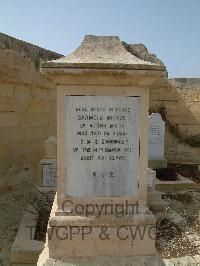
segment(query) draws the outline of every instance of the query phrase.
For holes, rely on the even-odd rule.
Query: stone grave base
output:
[[[168,205],[168,203],[164,200],[161,198],[163,193],[158,191],[148,191],[147,196],[147,200],[149,208],[152,211],[157,211],[161,212],[165,210]]]
[[[11,248],[11,264],[14,265],[24,264],[29,265],[30,264],[36,265],[39,255],[43,249],[44,247],[44,242],[35,240],[34,241],[33,237],[35,233],[35,228],[37,220],[37,216],[36,211],[33,207],[29,206],[28,206],[21,223],[17,234],[13,244]]]
[[[110,216],[97,219],[78,217],[51,217],[49,222],[48,233],[48,239],[47,241],[49,249],[50,258],[59,258],[66,259],[74,257],[81,258],[108,256],[132,256],[153,255],[155,252],[155,233],[156,229],[155,222],[156,222],[155,217],[151,214],[145,215],[134,215],[134,219],[130,216],[121,218],[111,217]]]
[[[169,190],[187,190],[189,189],[200,190],[200,184],[194,182],[188,178],[186,178],[180,175],[178,175],[178,177],[176,181],[162,181],[156,178],[155,181],[155,186],[156,190],[162,191]]]
[[[113,215],[103,215],[99,217],[93,216],[88,217],[80,216],[57,216],[52,213],[49,220],[47,240],[50,258],[55,258],[64,260],[70,258],[88,258],[106,256],[117,256],[121,257],[126,256],[132,256],[155,255],[155,244],[156,218],[148,209],[146,212],[132,215],[126,215],[120,218],[118,218]]]
[[[103,215],[99,217],[93,216],[88,217],[82,216],[72,216],[56,215],[56,200],[54,203],[49,221],[47,239],[45,247],[39,258],[37,266],[48,265],[131,265],[162,265],[156,254],[155,243],[156,220],[154,215],[146,208],[144,210],[140,210],[138,214],[130,215],[126,215],[120,218],[115,217],[115,215]]]
[[[153,255],[149,256],[131,256],[113,257],[107,256],[106,258],[105,256],[93,258],[75,259],[70,258],[63,261],[59,259],[55,259],[49,258],[49,252],[48,247],[45,247],[45,248],[41,254],[38,261],[38,266],[114,266],[118,265],[123,266],[154,266],[165,266],[165,264],[157,252]]]

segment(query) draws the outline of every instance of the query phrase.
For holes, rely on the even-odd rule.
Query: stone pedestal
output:
[[[129,52],[118,37],[106,37],[86,36],[80,47],[72,54],[64,58],[42,64],[42,73],[46,75],[57,84],[57,170],[57,194],[49,221],[46,247],[38,260],[38,265],[146,265],[147,261],[151,265],[160,265],[155,248],[155,219],[147,206],[147,178],[148,156],[148,120],[149,86],[163,75],[165,67],[141,60]]]
[[[109,266],[114,266],[118,265],[122,266],[126,265],[133,266],[147,266],[145,265],[152,266],[164,266],[166,265],[161,259],[157,253],[153,254],[155,255],[148,256],[142,255],[144,256],[126,256],[122,257],[110,256],[105,256],[90,258],[80,259],[69,258],[65,260],[55,259],[50,258],[49,255],[49,250],[47,245],[40,256],[39,261],[38,260],[39,265],[54,266]]]
[[[44,249],[39,258],[38,265],[91,265],[114,265],[148,265],[152,266],[156,265],[160,266],[164,264],[155,250],[155,234],[156,230],[155,223],[156,223],[155,218],[149,210],[140,210],[138,214],[132,215],[126,215],[121,218],[110,215],[103,215],[97,219],[96,216],[85,217],[81,216],[56,216],[57,203],[56,205],[57,198],[55,198],[54,204],[52,210],[49,224],[46,244]]]

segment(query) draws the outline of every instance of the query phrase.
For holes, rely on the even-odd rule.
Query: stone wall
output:
[[[150,109],[157,109],[157,107],[164,106],[166,110],[168,119],[172,124],[177,126],[180,132],[188,136],[200,134],[200,82],[200,78],[187,78],[167,79],[168,74],[166,71],[166,79],[161,81],[153,86],[150,90]],[[174,136],[167,126],[166,128],[165,145],[165,157],[169,162],[190,163],[195,163],[200,164],[200,147],[196,147],[196,148],[180,143],[180,140]],[[149,53],[148,49],[142,44],[131,44],[123,43],[128,51],[141,59],[154,63],[164,64],[161,60],[156,57],[156,55]]]
[[[40,71],[39,66],[41,61],[56,59],[62,56],[22,41],[17,40],[4,34],[0,34],[0,188],[8,188],[12,185],[22,182],[37,176],[38,163],[43,156],[44,150],[44,140],[51,135],[56,135],[56,91],[54,86],[50,82],[40,75]]]
[[[154,85],[150,90],[150,107],[153,108],[161,106],[165,107],[168,120],[175,125],[177,125],[180,132],[188,136],[200,134],[200,79],[171,79],[167,80],[164,80],[159,83]],[[168,161],[172,162],[191,163],[195,163],[200,164],[200,147],[192,147],[186,144],[180,143],[179,139],[175,137],[173,133],[166,126],[165,147],[165,156]]]

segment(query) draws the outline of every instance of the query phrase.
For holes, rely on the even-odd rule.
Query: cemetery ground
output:
[[[27,206],[27,202],[24,199],[23,192],[26,186],[25,184],[23,185],[17,186],[14,188],[9,187],[4,191],[0,193],[0,211],[1,215],[0,224],[0,265],[5,266],[3,265],[7,266],[10,265],[10,250],[16,235],[21,222],[21,220],[23,216]]]
[[[183,191],[163,191],[162,198],[169,204],[165,211],[161,213],[157,212],[153,213],[157,216],[157,230],[156,247],[161,257],[167,259],[184,257],[188,256],[192,257],[200,255],[200,212],[199,208],[200,204],[200,190],[185,190]],[[27,186],[27,183],[13,188],[9,187],[6,190],[0,194],[0,210],[1,214],[0,225],[0,265],[10,265],[10,251],[22,219],[23,215],[27,208],[27,202],[24,197],[24,190]],[[191,167],[182,167],[178,166],[180,171],[191,178],[192,174]],[[200,182],[198,178],[199,172],[193,172],[193,180]]]
[[[191,191],[168,192],[163,194],[162,198],[168,202],[168,206],[165,212],[162,217],[158,219],[157,228],[157,236],[156,243],[157,249],[161,256],[161,257],[170,259],[171,258],[178,258],[188,256],[194,256],[200,254],[200,214],[199,210],[200,202],[200,191],[196,191]]]

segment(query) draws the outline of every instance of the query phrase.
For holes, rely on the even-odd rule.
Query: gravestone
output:
[[[161,115],[158,113],[152,113],[149,117],[149,139],[148,143],[149,143],[148,147],[148,151],[149,157],[148,155],[149,160],[163,160],[164,158],[164,147],[165,127],[165,123],[162,119]]]
[[[47,265],[139,265],[145,262],[149,265],[159,265],[155,247],[155,218],[147,207],[148,126],[149,87],[157,80],[164,76],[165,66],[144,61],[131,54],[117,36],[86,36],[81,46],[68,56],[57,60],[42,63],[41,72],[57,85],[57,193],[49,220],[46,245],[38,261],[38,266]],[[139,226],[146,227],[142,238],[138,234],[133,240],[129,229]]]
[[[158,113],[152,113],[149,117],[149,130],[148,135],[149,133],[148,140],[148,160],[149,160],[148,164],[149,168],[154,169],[167,167],[167,162],[165,158],[164,157],[164,148],[165,128],[165,123],[162,119],[161,115]]]
[[[57,183],[57,170],[56,159],[44,159],[40,161],[40,164],[42,168],[42,174],[43,186],[56,187]]]

